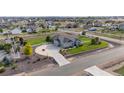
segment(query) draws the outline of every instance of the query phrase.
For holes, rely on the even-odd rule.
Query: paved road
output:
[[[49,45],[42,45],[36,48],[35,51],[37,54],[47,56],[53,57],[55,60],[59,65],[60,66],[66,65],[70,63],[66,58],[65,60],[65,57],[61,54],[59,52],[60,48],[55,46],[51,44],[47,44]],[[42,50],[46,49],[45,50],[45,51]]]
[[[43,71],[33,72],[28,75],[39,75],[43,76],[41,75],[45,76],[43,75],[48,76],[67,76],[72,75],[85,69],[92,66],[100,64],[107,62],[113,61],[121,58],[124,58],[124,51],[123,53],[124,49],[124,46],[119,46],[121,47],[116,48],[100,53],[93,55],[88,56],[80,58],[78,58],[73,62],[70,64],[68,64],[59,68],[56,68],[49,71]]]

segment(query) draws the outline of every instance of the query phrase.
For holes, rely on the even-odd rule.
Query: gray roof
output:
[[[57,33],[53,35],[52,38],[60,36],[62,37],[69,38],[77,38],[76,35],[73,35],[69,33]]]

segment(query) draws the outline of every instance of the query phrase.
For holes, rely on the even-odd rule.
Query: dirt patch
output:
[[[21,58],[16,61],[18,62],[14,63],[17,65],[16,69],[12,69],[12,67],[6,67],[6,71],[2,73],[0,73],[0,76],[6,76],[22,73],[31,73],[29,72],[45,69],[49,69],[50,66],[50,68],[54,68],[58,67],[58,65],[55,61],[54,59],[49,57],[49,58],[45,56],[37,55],[39,54],[34,53],[30,58],[31,59],[26,59],[24,55],[21,55]]]

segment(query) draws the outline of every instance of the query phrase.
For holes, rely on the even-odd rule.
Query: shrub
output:
[[[1,66],[0,69],[0,73],[3,73],[5,71],[5,67],[3,66]]]
[[[84,31],[83,30],[82,35],[86,35],[86,32]]]
[[[29,42],[26,41],[24,41],[23,46],[24,46]]]
[[[16,54],[18,51],[19,53],[21,49],[18,45],[17,48],[15,50]]]
[[[99,38],[97,37],[95,37],[96,43],[100,42],[99,41]]]
[[[94,37],[92,40],[91,38],[91,45],[97,44],[96,43],[96,41]]]
[[[92,39],[91,40],[91,44],[94,45],[101,44],[101,42],[99,38],[100,37],[96,37]]]
[[[62,55],[66,55],[67,54],[66,49],[62,49],[59,51]]]
[[[0,67],[3,66],[5,65],[1,62],[0,63]]]
[[[17,68],[17,64],[12,64],[11,70],[12,68],[13,70]]]
[[[55,27],[55,31],[59,30],[58,29],[58,27]]]
[[[33,52],[32,46],[28,44],[24,46],[24,54],[28,56],[31,56]]]
[[[101,41],[98,43],[101,44]]]
[[[11,64],[11,60],[7,57],[6,56],[3,58],[3,62],[4,66],[9,66]]]
[[[21,36],[19,39],[20,45],[24,45],[24,40]]]
[[[51,42],[51,40],[50,36],[47,36],[46,38],[46,42]]]
[[[27,30],[22,30],[23,33],[27,32]]]
[[[3,33],[3,29],[1,27],[0,29],[0,33]]]
[[[0,50],[3,50],[4,49],[4,45],[2,44],[0,44]]]
[[[10,51],[12,47],[12,45],[10,44],[4,44],[4,50],[8,53],[10,53]]]
[[[17,36],[15,36],[14,39],[16,42],[19,42],[19,37]]]

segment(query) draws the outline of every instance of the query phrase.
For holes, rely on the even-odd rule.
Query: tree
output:
[[[24,47],[24,54],[27,56],[31,56],[33,52],[32,46],[30,44],[26,44]]]
[[[0,50],[3,50],[4,48],[4,44],[0,44]]]
[[[55,29],[56,32],[58,30],[58,26],[56,26]]]
[[[91,41],[91,45],[95,45],[96,43],[95,38],[92,38]]]
[[[11,44],[4,44],[4,50],[8,53],[10,53],[12,46]]]
[[[51,40],[50,36],[47,36],[46,38],[46,42],[50,42]]]
[[[5,72],[5,68],[6,67],[2,66],[0,68],[0,73],[1,73]]]
[[[20,45],[24,45],[24,40],[21,36],[19,39],[20,43]]]
[[[86,35],[86,31],[84,31],[83,30],[82,35]]]
[[[27,30],[22,30],[22,32],[27,32]]]
[[[26,41],[24,41],[23,46],[24,46],[29,43]]]
[[[9,66],[11,64],[12,60],[6,56],[5,56],[2,61],[4,65],[5,66]]]
[[[95,40],[96,40],[96,44],[99,44],[100,40],[99,37],[96,37]]]
[[[73,28],[78,28],[79,24],[78,26],[78,23],[74,23],[76,24],[73,24]]]
[[[92,45],[96,45],[101,43],[99,37],[94,37],[96,38],[91,39],[91,43]]]
[[[3,29],[1,27],[0,29],[0,33],[3,33]]]
[[[17,36],[14,37],[15,42],[19,42],[19,37]]]
[[[66,25],[65,28],[72,28],[72,24],[70,23]]]
[[[11,67],[11,69],[15,70],[17,68],[17,64],[13,63]]]
[[[18,51],[19,53],[21,49],[20,46],[17,46],[15,50],[16,54]]]
[[[39,25],[44,29],[46,28],[44,24]]]

